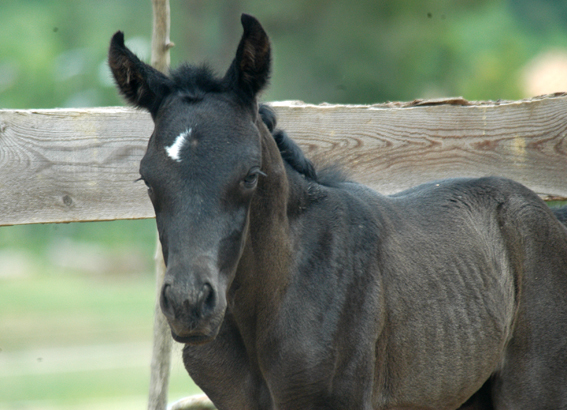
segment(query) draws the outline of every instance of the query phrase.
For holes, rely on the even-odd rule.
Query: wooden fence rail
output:
[[[286,130],[306,151],[308,155],[323,161],[343,163],[353,179],[368,184],[386,195],[428,181],[447,177],[497,175],[509,177],[523,183],[546,198],[567,199],[567,96],[561,95],[522,101],[491,103],[471,103],[458,99],[367,106],[309,105],[296,102],[273,102],[279,118],[278,126]],[[0,110],[0,225],[147,218],[154,217],[143,183],[136,184],[138,164],[153,129],[151,118],[144,112],[123,108],[96,108],[92,109],[19,110]]]

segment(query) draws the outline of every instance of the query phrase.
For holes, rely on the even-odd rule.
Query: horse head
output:
[[[242,21],[244,31],[233,61],[224,77],[215,77],[208,68],[184,65],[167,76],[139,60],[125,45],[123,33],[118,32],[112,37],[109,53],[109,64],[119,90],[130,104],[151,112],[155,127],[140,165],[140,177],[146,184],[155,212],[159,235],[167,268],[160,298],[161,308],[169,323],[175,341],[192,344],[205,343],[215,338],[222,323],[227,305],[227,294],[246,243],[250,222],[250,206],[252,199],[267,171],[263,166],[261,135],[268,132],[258,112],[257,95],[265,86],[269,76],[271,60],[270,41],[256,18],[243,14]]]

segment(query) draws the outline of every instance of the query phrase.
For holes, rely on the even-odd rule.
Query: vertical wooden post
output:
[[[165,73],[169,70],[170,60],[170,55],[169,50],[175,45],[170,40],[170,9],[169,0],[152,0],[153,16],[153,20],[152,41],[151,46],[152,50],[151,55],[151,65],[155,68]]]
[[[167,398],[171,358],[172,340],[167,322],[161,311],[159,301],[161,288],[166,270],[162,252],[161,245],[158,237],[155,256],[156,270],[156,296],[154,318],[153,347],[152,353],[150,383],[148,406],[148,410],[165,410],[167,405]]]
[[[155,256],[156,270],[156,299],[155,303],[153,345],[148,406],[148,410],[165,410],[167,405],[167,398],[169,379],[171,356],[172,340],[167,322],[161,311],[159,303],[161,286],[163,282],[166,269],[160,242],[158,236]],[[169,50],[173,45],[169,38],[170,28],[170,11],[169,0],[152,0],[153,15],[152,48],[151,63],[153,67],[163,72],[167,73],[170,61]]]

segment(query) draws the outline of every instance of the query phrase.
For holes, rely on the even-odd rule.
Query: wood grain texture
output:
[[[567,97],[558,97],[500,104],[408,106],[396,108],[377,106],[364,107],[344,106],[275,105],[281,126],[299,143],[308,154],[322,162],[339,162],[349,171],[352,178],[369,185],[384,194],[390,194],[432,180],[456,177],[478,177],[492,175],[508,177],[526,185],[542,196],[567,198]]]
[[[295,102],[272,103],[279,117],[278,126],[284,129],[299,143],[309,156],[320,162],[339,162],[348,170],[352,179],[368,184],[383,194],[389,194],[425,182],[449,177],[499,175],[519,181],[543,196],[567,199],[567,96],[559,96],[516,102],[471,104],[459,99],[440,101],[368,106],[308,105]],[[123,219],[154,217],[143,183],[133,183],[138,177],[138,164],[153,128],[150,116],[143,112],[122,108],[101,108],[84,110],[0,110],[0,225],[14,224]]]
[[[0,111],[0,225],[13,224],[105,220],[153,217],[153,210],[146,195],[144,183],[133,183],[139,176],[137,170],[153,127],[150,115],[129,109],[113,108],[84,110]]]

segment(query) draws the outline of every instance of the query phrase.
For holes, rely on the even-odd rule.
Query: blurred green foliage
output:
[[[172,51],[173,66],[182,61],[200,62],[207,60],[222,73],[229,63],[240,35],[239,14],[244,11],[256,15],[270,34],[275,51],[272,86],[265,96],[267,100],[298,99],[314,103],[371,103],[429,97],[461,95],[468,99],[514,99],[524,97],[520,74],[526,63],[538,53],[548,49],[567,46],[567,7],[563,1],[553,0],[424,0],[420,1],[368,0],[290,0],[285,2],[250,0],[216,1],[194,0],[171,0],[172,18],[172,39],[177,45]],[[117,29],[124,30],[130,46],[148,60],[151,28],[151,4],[149,0],[94,1],[80,0],[3,0],[0,9],[0,108],[29,108],[122,105],[110,80],[105,62],[108,40]]]

